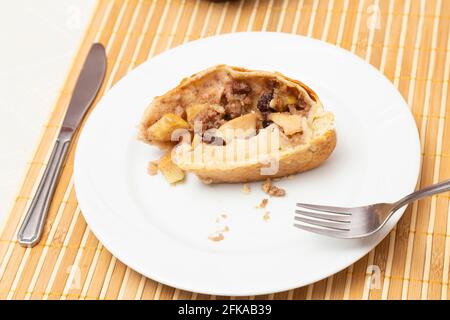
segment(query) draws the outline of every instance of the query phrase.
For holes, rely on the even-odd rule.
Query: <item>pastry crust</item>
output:
[[[246,182],[286,176],[312,169],[320,165],[330,156],[336,145],[336,134],[334,126],[334,118],[331,113],[325,112],[317,94],[302,82],[287,77],[277,72],[255,71],[224,65],[218,65],[195,74],[188,78],[182,80],[179,85],[162,96],[156,97],[144,113],[139,130],[139,139],[150,144],[158,145],[162,143],[167,146],[167,142],[156,141],[149,133],[148,129],[166,114],[177,114],[185,118],[186,107],[191,103],[198,102],[198,96],[211,88],[204,83],[222,83],[230,79],[249,82],[252,86],[255,79],[273,81],[282,84],[284,88],[295,89],[304,98],[309,110],[303,115],[304,120],[302,133],[294,136],[285,136],[277,125],[272,124],[267,128],[262,128],[257,135],[246,140],[244,144],[240,141],[222,146],[208,144],[201,141],[195,145],[188,143],[182,143],[177,146],[172,153],[172,160],[183,170],[195,173],[201,179],[209,183],[236,182]],[[249,152],[250,146],[257,141],[263,131],[267,133],[279,135],[281,142],[275,151],[271,149],[263,152],[258,151],[256,155]],[[226,161],[217,154],[223,155],[233,146],[235,147],[234,152],[246,155],[238,160]],[[277,171],[268,175],[262,173],[269,165],[266,159],[275,160],[277,164]],[[208,99],[221,99],[214,96],[216,91],[210,91]],[[201,162],[197,154],[201,153]]]

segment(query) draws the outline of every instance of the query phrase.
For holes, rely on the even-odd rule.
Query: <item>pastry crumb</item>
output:
[[[223,240],[224,240],[224,236],[223,233],[219,233],[221,232],[217,233],[216,233],[209,236],[208,239],[215,242],[219,242]]]
[[[265,197],[257,207],[256,205],[256,208],[261,209],[265,208],[266,207],[268,203],[268,199],[266,198]]]
[[[288,174],[287,179],[290,180],[294,179],[294,176],[293,175],[289,175]]]
[[[157,174],[158,172],[158,161],[150,161],[148,164],[147,171],[149,175],[153,176]]]
[[[263,220],[266,222],[268,222],[270,219],[270,212],[268,211],[266,211],[263,216]]]
[[[246,194],[249,194],[251,192],[251,188],[249,184],[248,185],[247,183],[243,185],[243,187],[242,192]]]
[[[214,242],[219,242],[225,239],[224,234],[225,232],[229,232],[230,230],[228,226],[226,226],[221,230],[217,231],[213,233],[208,236],[208,239]]]
[[[223,219],[227,219],[228,217],[228,215],[224,213],[220,214],[217,218],[216,216],[215,222],[218,223]]]
[[[271,180],[269,179],[267,179],[262,185],[262,190],[267,194],[271,196],[278,197],[280,197],[285,196],[286,192],[285,190],[279,187],[273,185]]]

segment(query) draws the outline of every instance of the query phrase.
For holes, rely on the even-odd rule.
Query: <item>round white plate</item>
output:
[[[293,227],[295,202],[353,206],[396,200],[413,191],[419,172],[420,148],[417,130],[407,105],[393,85],[374,68],[349,52],[314,39],[279,33],[236,33],[194,41],[166,52],[146,62],[124,78],[107,93],[92,113],[81,134],[75,160],[75,185],[80,207],[91,229],[107,249],[121,261],[137,271],[159,282],[185,290],[218,295],[254,295],[286,290],[310,284],[340,271],[366,254],[385,237],[402,215],[403,209],[396,213],[383,229],[372,237],[356,240],[338,240],[302,231]],[[335,112],[338,140],[337,148],[325,164],[313,170],[276,183],[288,191],[286,197],[270,199],[266,210],[255,208],[266,195],[261,192],[261,183],[252,183],[250,195],[242,193],[242,184],[203,185],[194,175],[188,175],[187,182],[171,187],[161,175],[148,176],[146,164],[162,155],[159,150],[136,140],[137,126],[144,110],[156,95],[160,95],[177,85],[185,77],[215,64],[228,64],[254,69],[278,71],[308,84],[317,92],[327,110]],[[210,241],[207,236],[226,226],[230,228],[221,242]],[[270,211],[270,221],[263,220],[264,211]],[[216,221],[224,213],[227,217]]]

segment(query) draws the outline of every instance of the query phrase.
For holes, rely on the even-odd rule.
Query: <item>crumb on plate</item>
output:
[[[266,198],[262,199],[262,200],[258,206],[256,206],[256,208],[261,209],[265,208],[266,207],[268,203],[268,200],[269,199]]]
[[[229,218],[227,217],[229,216],[225,213],[224,213],[220,214],[220,215],[216,217],[215,222],[218,223],[222,220]]]
[[[272,184],[272,180],[268,179],[262,184],[262,190],[267,194],[271,196],[280,197],[285,196],[286,192],[285,190]]]
[[[221,230],[219,230],[213,233],[208,236],[208,239],[215,242],[219,242],[225,239],[224,234],[225,232],[229,232],[230,230],[228,226],[226,226]]]
[[[263,216],[263,220],[267,222],[270,220],[270,212],[268,211],[266,211]]]
[[[222,233],[218,232],[220,233],[215,233],[209,236],[208,235],[208,239],[215,242],[219,242],[223,240],[224,240],[224,236],[223,233]]]
[[[243,185],[243,187],[242,192],[246,194],[249,194],[251,191],[250,185],[246,183]]]
[[[153,176],[157,174],[158,170],[158,161],[150,161],[148,164],[147,171],[149,175]]]

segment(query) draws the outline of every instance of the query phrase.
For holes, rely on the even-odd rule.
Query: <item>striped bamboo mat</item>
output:
[[[400,91],[410,106],[419,129],[422,146],[422,167],[419,185],[424,186],[450,177],[450,110],[449,87],[450,65],[450,0],[255,0],[220,2],[201,0],[174,0],[122,1],[100,0],[48,121],[43,129],[39,145],[27,167],[23,183],[7,220],[0,230],[0,298],[25,299],[183,299],[218,298],[177,290],[141,276],[114,258],[93,235],[80,213],[73,187],[73,149],[64,169],[51,207],[42,242],[33,249],[24,249],[17,244],[16,234],[47,161],[82,63],[92,42],[99,41],[105,45],[109,63],[105,82],[100,93],[100,97],[119,79],[145,60],[171,47],[196,39],[216,34],[250,30],[260,30],[296,33],[324,40],[349,50],[364,58],[384,73]],[[255,298],[285,299],[447,299],[449,295],[450,229],[450,206],[448,193],[423,200],[410,206],[397,226],[384,241],[360,261],[333,276],[303,288]]]

